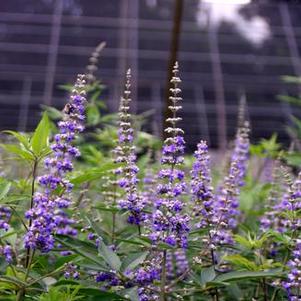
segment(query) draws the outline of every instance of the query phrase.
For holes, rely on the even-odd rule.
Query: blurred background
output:
[[[282,80],[283,75],[301,76],[301,1],[201,0],[54,0],[12,0],[0,2],[0,129],[32,130],[39,119],[42,104],[63,108],[66,98],[66,91],[60,89],[59,85],[73,82],[77,73],[84,72],[90,55],[101,41],[106,41],[106,47],[101,53],[97,75],[106,87],[102,95],[110,113],[117,110],[124,79],[125,70],[130,66],[133,74],[133,111],[137,113],[153,110],[148,130],[160,136],[165,109],[167,80],[171,63],[176,57],[180,64],[183,94],[183,126],[190,149],[202,138],[208,140],[211,147],[225,148],[229,139],[234,136],[237,124],[238,105],[241,99],[246,99],[252,130],[251,138],[255,141],[262,137],[268,138],[276,131],[281,143],[288,144],[290,140],[285,127],[291,123],[290,115],[301,116],[301,109],[276,97],[280,94],[298,96],[301,88]]]

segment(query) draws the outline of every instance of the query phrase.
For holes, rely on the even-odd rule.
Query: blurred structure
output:
[[[74,81],[76,74],[85,70],[90,55],[99,42],[105,41],[107,45],[101,54],[98,75],[107,87],[103,97],[110,111],[116,111],[125,70],[130,66],[133,74],[133,96],[136,112],[156,109],[149,131],[159,134],[161,130],[168,61],[170,54],[175,0],[113,0],[109,1],[93,0],[9,0],[0,3],[0,128],[32,129],[39,118],[40,104],[62,107],[65,92],[59,89],[58,85]],[[281,75],[301,75],[300,53],[301,49],[301,3],[294,1],[210,0],[184,0],[178,56],[183,81],[184,117],[183,127],[192,148],[200,138],[207,139],[212,146],[224,146],[228,137],[234,136],[237,119],[239,99],[243,96],[247,99],[248,115],[251,121],[253,139],[268,137],[276,130],[282,142],[288,142],[285,128],[292,110],[298,115],[298,109],[276,100],[277,94],[289,93],[295,95],[299,92],[297,88],[281,82]]]

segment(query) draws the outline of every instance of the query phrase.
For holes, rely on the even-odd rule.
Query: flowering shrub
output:
[[[138,300],[142,301],[195,300],[265,300],[301,300],[301,201],[301,172],[297,177],[283,159],[274,138],[250,146],[248,121],[244,119],[238,128],[232,151],[224,163],[212,164],[207,143],[201,139],[192,157],[185,153],[184,131],[180,128],[182,103],[178,63],[175,63],[171,82],[169,127],[165,129],[168,138],[163,142],[162,151],[158,151],[156,139],[138,129],[136,117],[130,115],[131,93],[131,71],[127,71],[124,95],[121,99],[118,115],[106,120],[100,113],[101,106],[97,99],[100,86],[93,76],[79,75],[71,91],[69,100],[61,113],[49,108],[60,120],[55,128],[46,113],[32,135],[10,131],[5,132],[14,137],[4,139],[2,157],[3,161],[0,182],[0,300]],[[146,140],[150,150],[145,149]]]

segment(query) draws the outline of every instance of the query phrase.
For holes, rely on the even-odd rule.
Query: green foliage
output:
[[[50,153],[49,142],[50,126],[48,118],[46,113],[44,113],[42,118],[30,139],[26,134],[22,134],[14,131],[4,131],[4,132],[13,136],[18,140],[19,144],[1,144],[1,147],[5,149],[8,153],[13,154],[25,161],[39,161]]]
[[[48,293],[43,293],[39,298],[40,301],[59,301],[57,300],[64,301],[69,301],[82,300],[86,297],[82,295],[80,296],[78,295],[80,287],[81,286],[78,286],[74,288],[68,286],[66,287],[51,287]]]
[[[301,162],[300,150],[286,151],[279,142],[275,133],[270,139],[263,139],[257,144],[251,146],[251,160],[244,186],[239,196],[241,214],[233,236],[234,241],[233,245],[208,245],[208,239],[212,233],[210,229],[193,227],[199,222],[199,216],[194,214],[191,199],[185,195],[186,212],[192,219],[188,245],[185,255],[188,262],[188,268],[177,275],[179,260],[175,255],[178,247],[164,243],[154,244],[149,238],[150,229],[127,223],[128,211],[119,207],[118,201],[125,198],[124,191],[117,185],[115,169],[124,165],[114,163],[113,149],[116,145],[117,135],[117,114],[107,114],[105,102],[100,98],[104,87],[99,81],[89,83],[86,126],[86,133],[75,141],[81,152],[81,156],[74,164],[75,170],[70,172],[67,179],[75,186],[71,194],[66,194],[73,202],[71,207],[62,211],[73,220],[72,226],[77,232],[77,236],[55,234],[55,248],[45,255],[38,250],[28,253],[23,244],[23,237],[31,223],[23,215],[31,207],[32,193],[38,191],[36,178],[42,174],[42,161],[51,151],[49,146],[52,136],[57,130],[53,122],[62,118],[62,113],[53,107],[44,107],[45,111],[36,129],[32,134],[13,131],[4,131],[12,137],[2,143],[1,147],[14,158],[18,158],[18,162],[10,161],[12,167],[0,179],[0,203],[11,209],[10,226],[8,231],[0,230],[0,254],[4,245],[12,246],[13,260],[9,265],[1,255],[0,260],[0,300],[19,300],[62,301],[85,300],[89,301],[108,300],[115,301],[128,300],[139,301],[139,282],[135,279],[137,271],[143,268],[150,269],[155,261],[165,253],[174,258],[168,263],[170,269],[175,271],[174,275],[168,275],[165,287],[159,279],[154,280],[150,289],[159,294],[166,293],[160,300],[202,301],[216,300],[217,293],[220,301],[242,301],[287,300],[285,292],[279,283],[287,276],[287,263],[291,255],[296,239],[300,237],[300,233],[291,228],[285,233],[279,233],[276,229],[264,232],[260,229],[259,218],[273,210],[273,189],[283,190],[285,182],[282,178],[276,184],[262,178],[267,164],[276,160],[299,169]],[[159,163],[156,151],[161,148],[162,141],[148,133],[144,132],[144,127],[153,111],[149,111],[132,117],[135,127],[135,143],[140,171],[137,191],[156,195],[157,186],[151,186],[144,190],[143,178],[147,173],[157,174]],[[284,210],[273,217],[277,222],[281,217],[291,222],[301,218],[301,211]],[[105,281],[95,282],[96,275],[104,272],[118,277],[118,285],[109,285]],[[185,157],[188,191],[191,179],[189,175],[194,159],[192,155]],[[79,273],[79,279],[65,279],[64,273],[71,265]],[[301,137],[301,121],[293,116],[294,132],[295,137]],[[223,174],[219,167],[224,164],[214,162],[218,167],[215,183],[221,183]],[[156,196],[142,212],[150,214],[154,211],[153,203]],[[59,188],[52,193],[55,198],[63,196],[64,188]],[[295,104],[299,103],[298,98],[282,97],[282,99]],[[285,77],[287,82],[300,84],[300,79]],[[72,88],[69,84],[61,87],[69,92]],[[68,251],[68,255],[62,256],[62,252]]]

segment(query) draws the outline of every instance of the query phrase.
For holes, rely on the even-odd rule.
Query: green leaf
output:
[[[252,271],[256,271],[258,268],[258,266],[253,262],[249,260],[241,255],[237,254],[232,255],[224,256],[223,259],[235,265]]]
[[[71,254],[73,255],[63,256],[58,258],[55,263],[55,269],[57,269],[64,265],[64,264],[74,260],[78,257],[78,254]]]
[[[209,266],[211,267],[206,267],[201,270],[201,283],[204,285],[208,282],[212,281],[216,276],[216,274],[214,266]]]
[[[300,106],[301,104],[301,99],[299,98],[286,95],[279,95],[277,98],[282,101],[292,104]]]
[[[135,301],[139,301],[138,290],[137,286],[132,288],[123,290],[121,293],[127,300]]]
[[[79,291],[80,294],[85,296],[86,297],[85,300],[88,301],[100,301],[98,300],[105,301],[118,301],[125,300],[123,297],[115,293],[102,291],[98,288],[80,288]]]
[[[100,121],[100,113],[96,105],[92,103],[88,105],[86,110],[87,118],[87,123],[89,126],[93,126],[97,125]]]
[[[48,117],[46,113],[44,113],[42,118],[37,127],[30,141],[31,145],[33,151],[36,156],[40,156],[41,153],[43,149],[45,149],[48,145],[48,137],[50,133],[50,127]]]
[[[284,275],[284,274],[281,269],[272,269],[274,270],[260,271],[238,271],[226,273],[218,276],[214,279],[214,282],[225,282],[241,280],[246,279],[254,279],[268,277],[280,277]]]
[[[120,212],[120,209],[117,208],[113,206],[106,206],[96,205],[98,206],[93,206],[93,208],[98,209],[98,210],[103,211],[115,213]]]
[[[67,247],[71,250],[92,262],[98,265],[104,269],[102,270],[106,270],[106,268],[103,261],[101,260],[97,254],[95,246],[92,244],[72,237],[60,235],[56,236],[56,240],[63,245]]]
[[[123,271],[130,270],[134,270],[139,264],[143,263],[147,256],[148,256],[149,252],[145,251],[145,252],[134,253],[127,256],[123,261],[121,266],[121,270]]]
[[[5,183],[1,183],[0,188],[0,200],[1,200],[5,197],[6,197],[10,189],[11,185],[11,183],[9,182]]]
[[[288,82],[286,83],[301,84],[301,77],[286,75],[285,75],[281,77],[283,81]]]
[[[108,242],[108,238],[106,233],[102,230],[98,224],[93,221],[92,217],[82,214],[83,218],[87,221],[89,225],[100,238],[107,243]]]
[[[137,245],[141,246],[150,247],[151,245],[151,240],[147,238],[140,237],[136,237],[132,239],[124,239],[118,238],[117,241],[118,241],[129,244]]]
[[[50,119],[55,120],[59,120],[63,118],[63,115],[62,111],[60,111],[55,108],[50,106],[43,105],[40,107],[42,107],[45,112],[46,110],[46,112]]]
[[[12,135],[23,145],[25,149],[30,150],[30,146],[28,137],[25,135],[17,132],[15,131],[7,130],[2,132]]]
[[[107,246],[105,244],[103,241],[100,241],[98,249],[99,253],[99,254],[110,267],[116,271],[119,271],[121,266],[121,262],[120,259],[116,253]]]
[[[288,153],[285,157],[285,158],[287,162],[287,164],[291,165],[292,166],[299,167],[301,164],[301,154],[298,152],[294,152],[292,153]]]
[[[242,236],[237,234],[238,235],[234,235],[234,240],[238,243],[243,246],[247,249],[252,249],[253,247],[252,243],[246,238]]]
[[[11,144],[0,144],[3,149],[4,149],[9,153],[10,153],[14,154],[23,159],[27,161],[31,161],[35,159],[33,154],[31,152],[24,149],[22,149],[21,145]]]
[[[116,164],[113,162],[110,162],[103,164],[101,167],[93,168],[86,170],[81,174],[77,176],[76,176],[69,181],[73,184],[74,184],[78,185],[83,183],[92,181],[100,178],[106,173],[116,168],[121,165]]]

